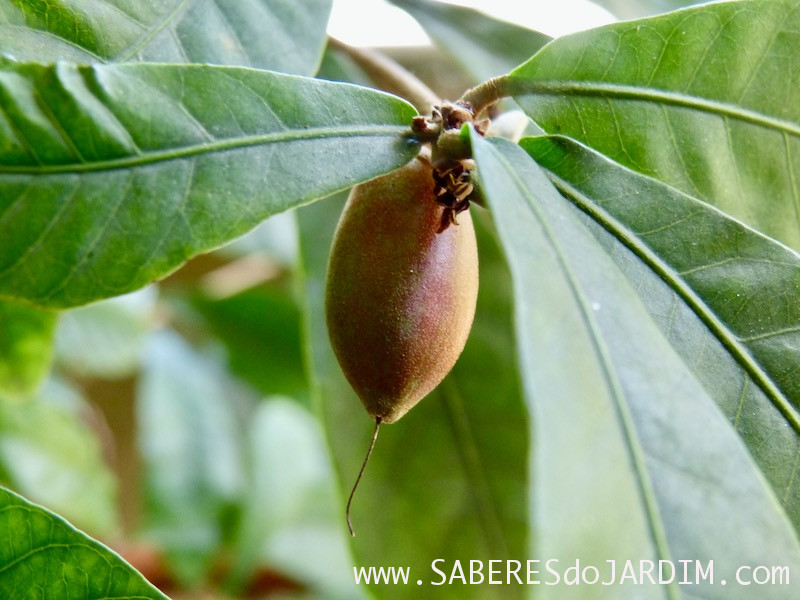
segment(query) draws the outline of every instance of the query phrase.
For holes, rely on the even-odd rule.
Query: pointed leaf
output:
[[[628,167],[657,178],[715,206],[795,248],[800,248],[800,99],[800,62],[793,59],[800,54],[800,6],[793,0],[745,0],[734,2],[718,2],[645,20],[616,24],[558,39],[510,74],[517,101],[546,132],[571,136]]]
[[[50,62],[65,60],[81,63],[142,61],[178,63],[207,63],[249,66],[303,75],[313,75],[319,62],[326,37],[325,32],[332,0],[172,0],[164,2],[151,0],[132,2],[124,0],[77,0],[55,3],[38,0],[0,0],[0,55],[11,56],[21,61]]]
[[[111,550],[77,530],[61,518],[9,491],[0,488],[0,531],[4,532],[4,543],[0,545],[0,595],[4,598],[46,598],[50,600],[87,600],[95,598],[110,600],[169,600],[146,581],[143,577]]]
[[[800,490],[795,477],[796,462],[800,452],[800,293],[800,255],[732,219],[717,210],[659,182],[629,170],[566,138],[523,139],[522,146],[550,172],[558,189],[638,256],[641,266],[661,283],[638,287],[647,307],[675,348],[743,438],[799,532],[800,528]]]
[[[189,257],[232,240],[270,215],[319,198],[398,167],[418,151],[406,134],[414,109],[396,97],[360,87],[255,70],[224,67],[137,64],[81,67],[62,64],[52,66],[22,65],[0,71],[0,181],[0,239],[9,240],[0,247],[0,296],[26,299],[39,305],[65,307],[125,293],[169,273]]]
[[[482,183],[496,219],[514,277],[520,362],[532,415],[532,438],[535,442],[531,510],[536,534],[534,552],[573,565],[576,557],[587,564],[606,565],[606,560],[678,560],[688,557],[714,566],[715,586],[707,582],[689,587],[676,585],[647,587],[613,586],[613,598],[744,598],[751,593],[719,585],[719,578],[732,582],[738,566],[750,564],[790,565],[790,570],[800,568],[800,546],[784,511],[743,444],[700,381],[662,333],[635,290],[645,281],[628,279],[609,254],[628,252],[605,236],[600,242],[587,228],[581,213],[560,195],[523,149],[504,140],[486,141],[474,135],[473,145]],[[562,587],[538,590],[547,598],[609,598],[609,589]],[[760,598],[785,598],[788,589],[776,586],[759,590]]]
[[[0,300],[0,394],[17,396],[32,392],[46,374],[51,362],[53,334],[57,315],[53,312],[14,302]]]
[[[451,4],[428,0],[390,0],[396,5],[411,14],[422,26],[440,48],[458,65],[477,82],[505,73],[526,60],[551,39],[547,35],[507,22],[501,21],[475,10]]]
[[[524,555],[527,535],[525,493],[527,463],[525,422],[518,377],[510,358],[513,354],[508,273],[495,240],[486,229],[485,215],[475,214],[481,264],[481,287],[473,330],[461,358],[444,382],[399,422],[383,428],[352,505],[352,518],[357,535],[353,543],[357,567],[400,565],[411,567],[411,585],[374,590],[393,597],[416,598],[428,591],[438,598],[462,598],[465,592],[458,586],[429,587],[429,581],[439,579],[429,566],[436,557],[462,561],[513,558]],[[321,415],[340,483],[343,529],[345,501],[362,462],[374,425],[342,374],[331,349],[325,325],[323,304],[326,266],[331,241],[342,203],[326,201],[299,210],[308,299],[307,328],[310,362]],[[503,597],[520,598],[522,589],[505,589]],[[424,582],[422,587],[415,585],[417,577]]]

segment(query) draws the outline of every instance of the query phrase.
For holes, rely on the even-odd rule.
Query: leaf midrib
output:
[[[215,140],[211,142],[191,145],[163,150],[145,152],[136,155],[83,163],[71,163],[48,165],[0,165],[0,175],[39,175],[109,171],[137,167],[195,156],[270,144],[330,138],[369,137],[397,137],[399,142],[405,134],[410,134],[408,126],[375,125],[369,126],[318,127]]]
[[[699,96],[655,88],[591,81],[533,80],[520,77],[508,77],[505,91],[514,97],[532,95],[576,97],[577,96],[633,100],[663,105],[669,105],[696,110],[749,123],[800,138],[800,124],[770,116],[747,108]]]
[[[741,342],[712,311],[690,286],[682,281],[678,273],[618,220],[568,183],[550,171],[545,169],[548,176],[560,192],[616,239],[635,254],[641,260],[680,297],[688,304],[691,309],[721,343],[770,400],[796,432],[800,436],[800,416],[787,398]]]
[[[638,443],[631,417],[625,409],[621,385],[614,373],[613,365],[587,300],[581,292],[577,277],[570,267],[567,259],[547,221],[536,205],[535,200],[510,164],[498,153],[499,158],[505,164],[507,172],[526,200],[526,205],[540,224],[564,272],[571,291],[579,306],[582,318],[588,330],[592,344],[596,350],[607,387],[617,409],[616,413],[623,431],[626,444],[637,478],[639,491],[649,525],[650,535],[656,551],[660,559],[668,560],[671,554],[669,550],[657,502],[649,482],[650,478],[646,468],[642,449]],[[674,584],[669,584],[666,593],[669,598],[678,597]]]

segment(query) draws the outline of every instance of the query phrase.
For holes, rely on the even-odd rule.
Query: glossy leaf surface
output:
[[[796,249],[800,247],[800,98],[797,92],[800,80],[800,8],[790,0],[745,0],[734,2],[718,2],[645,20],[620,23],[560,38],[510,74],[517,101],[546,132],[571,136],[628,167],[661,180],[714,205]]]
[[[404,134],[414,112],[408,104],[394,97],[359,87],[247,69],[222,67],[137,64],[83,67],[60,64],[53,66],[21,65],[0,71],[0,148],[0,238],[10,240],[0,248],[0,296],[25,299],[43,306],[66,307],[125,293],[167,274],[191,256],[220,245],[252,228],[267,216],[319,198],[404,164],[417,150]]]

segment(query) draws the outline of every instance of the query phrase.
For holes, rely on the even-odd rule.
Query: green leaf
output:
[[[505,73],[526,60],[550,40],[548,36],[514,24],[498,20],[480,12],[467,8],[431,0],[391,0],[391,2],[409,13],[417,20],[440,48],[457,64],[477,82]]]
[[[61,518],[9,491],[0,488],[0,531],[4,532],[4,542],[0,547],[0,595],[5,598],[46,598],[50,600],[85,600],[100,598],[111,600],[169,600],[148,582],[143,577],[111,550],[77,530]]]
[[[53,312],[13,302],[0,300],[0,394],[17,396],[32,392],[47,372],[51,363],[53,333],[57,315]]]
[[[9,240],[0,247],[0,297],[25,299],[42,306],[68,307],[131,291],[171,272],[189,257],[232,240],[272,214],[318,199],[401,166],[418,151],[406,132],[415,110],[399,98],[360,87],[254,70],[226,67],[133,64],[81,67],[63,64],[53,66],[21,65],[0,71],[0,198],[0,239]]]
[[[137,434],[144,467],[147,510],[146,535],[164,549],[172,569],[183,583],[195,586],[202,583],[223,540],[223,522],[229,508],[240,500],[243,480],[240,439],[241,433],[236,417],[231,390],[224,385],[225,379],[219,368],[210,360],[197,354],[176,333],[165,331],[152,335],[144,354],[145,360],[137,394]]]
[[[445,381],[398,423],[382,427],[376,448],[352,503],[352,520],[357,535],[353,543],[357,566],[409,565],[413,579],[420,578],[424,584],[374,589],[379,596],[416,598],[431,592],[438,598],[463,598],[464,591],[458,586],[431,587],[428,581],[437,579],[429,566],[436,557],[463,561],[513,558],[525,555],[527,510],[526,505],[527,443],[525,413],[517,374],[513,364],[513,337],[511,328],[509,276],[496,242],[486,227],[485,214],[475,214],[481,264],[481,283],[478,307],[470,339],[455,368]],[[323,305],[326,266],[330,244],[342,202],[325,201],[299,210],[302,253],[306,270],[308,349],[313,380],[319,403],[319,415],[324,424],[341,487],[342,507],[362,462],[374,425],[342,374],[328,341]],[[522,589],[504,590],[503,597],[520,598]],[[343,509],[340,524],[345,526]]]
[[[674,349],[639,297],[638,286],[651,285],[651,279],[629,279],[611,256],[628,251],[597,226],[590,232],[583,214],[561,196],[523,149],[504,140],[486,141],[474,135],[473,146],[482,183],[495,217],[514,278],[520,363],[532,417],[533,452],[531,506],[535,534],[533,554],[560,559],[565,568],[577,558],[584,564],[605,565],[607,560],[679,560],[687,557],[714,565],[715,583],[686,586],[641,587],[543,588],[541,594],[561,598],[744,598],[753,595],[743,587],[719,586],[720,578],[731,582],[740,565],[779,564],[800,568],[800,546],[785,512],[740,439],[690,366]],[[787,590],[778,586],[759,590],[759,598],[785,598]]]
[[[319,62],[326,37],[326,27],[332,0],[197,0],[145,1],[133,2],[122,0],[77,0],[55,3],[39,0],[0,0],[0,55],[12,56],[20,61],[51,62],[66,60],[80,63],[141,61],[179,63],[209,63],[248,66],[304,75],[313,75]]]
[[[800,300],[800,254],[765,237],[703,203],[661,183],[631,171],[566,138],[523,139],[522,146],[548,170],[558,189],[638,257],[620,262],[630,279],[655,279],[659,282],[636,286],[652,317],[743,439],[799,532],[800,528],[800,489],[795,480],[796,457],[800,455]]]
[[[800,99],[800,64],[793,58],[800,53],[800,8],[794,0],[745,0],[734,2],[719,2],[642,21],[620,23],[558,39],[512,73],[510,84],[520,105],[547,133],[571,136],[628,167],[661,180],[693,196],[706,201],[796,249],[800,247]]]
[[[691,5],[703,3],[702,1],[694,0],[593,0],[591,1],[605,8],[617,16],[621,19],[630,19],[668,12],[674,10]]]
[[[56,511],[95,534],[111,535],[117,526],[116,487],[114,477],[106,464],[97,434],[87,424],[91,409],[83,398],[74,390],[54,380],[48,380],[36,396],[20,401],[0,397],[0,476],[5,484]]]
[[[55,338],[56,360],[60,366],[81,377],[96,377],[108,379],[117,379],[133,376],[139,368],[141,350],[147,334],[153,326],[157,290],[152,286],[134,293],[65,312],[60,318]]]

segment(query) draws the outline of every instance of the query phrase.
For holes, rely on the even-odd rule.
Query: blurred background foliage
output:
[[[372,424],[339,372],[327,341],[322,310],[323,285],[330,240],[346,193],[292,212],[278,215],[228,246],[196,258],[164,280],[140,291],[55,315],[26,310],[20,319],[10,303],[0,304],[0,381],[0,483],[68,518],[73,524],[111,546],[171,597],[202,598],[363,598],[371,591],[353,584],[351,564],[370,565],[373,551],[388,565],[423,566],[445,551],[450,559],[524,557],[526,545],[527,431],[514,354],[509,274],[487,213],[473,207],[478,227],[482,283],[476,322],[465,353],[447,380],[405,420],[385,430],[353,508],[359,538],[349,544],[342,505],[366,448]],[[422,20],[439,46],[384,50],[445,97],[453,98],[480,80],[509,70],[547,40],[545,36],[462,9],[426,10],[424,2],[396,1]],[[345,53],[331,47],[322,58],[319,77],[371,85],[370,76]],[[647,2],[601,2],[629,17]],[[532,45],[530,50],[496,44],[502,33]],[[515,597],[518,591],[483,589],[481,593]],[[18,335],[32,341],[24,347],[6,342]],[[414,594],[385,587],[378,595]],[[664,11],[678,3],[661,2]]]

